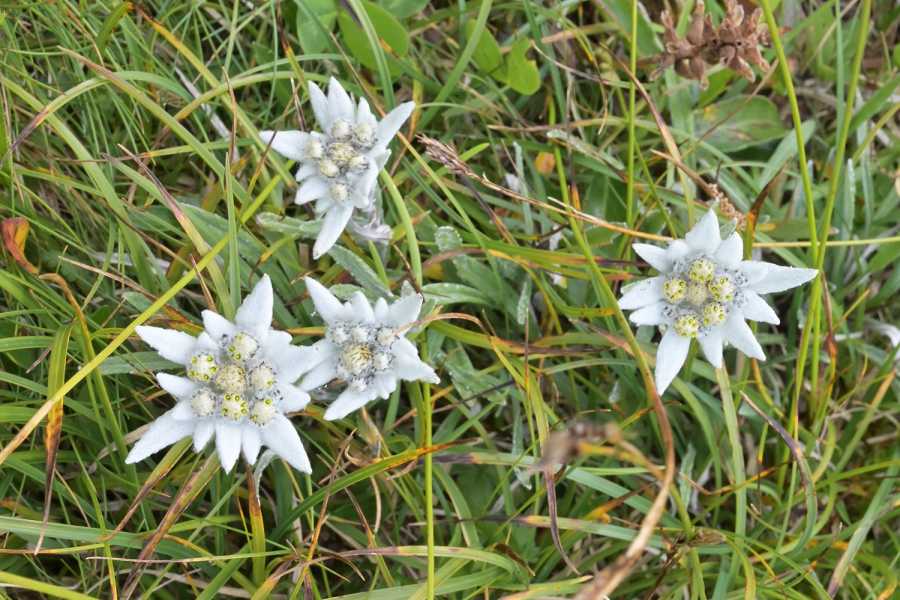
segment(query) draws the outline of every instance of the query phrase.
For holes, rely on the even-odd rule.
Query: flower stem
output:
[[[635,144],[635,118],[636,86],[632,80],[629,90],[629,98],[627,120],[627,132],[628,136],[627,147],[626,215],[626,221],[629,227],[633,226],[635,209],[634,204],[634,166]],[[632,0],[631,7],[630,58],[629,67],[633,75],[636,71],[637,63],[637,0]]]
[[[760,0],[760,5],[763,11],[778,61],[778,65],[788,97],[797,143],[797,150],[802,183],[806,205],[808,228],[812,256],[815,256],[818,250],[818,239],[811,179],[807,167],[807,160],[802,129],[802,123],[799,106],[783,44],[780,35],[779,29],[774,17],[770,4],[770,0]]]
[[[426,509],[427,572],[426,597],[430,600],[435,599],[435,549],[434,528],[433,483],[433,456],[431,452],[427,452],[424,457],[425,497]],[[422,406],[423,411],[422,418],[424,441],[424,447],[429,448],[432,444],[432,408],[430,383],[423,383]]]
[[[743,452],[741,444],[736,409],[730,386],[730,381],[727,370],[723,367],[716,369],[716,377],[720,387],[725,421],[731,448],[732,476],[732,483],[736,499],[735,518],[735,545],[743,544],[746,530],[747,510],[747,503],[745,483],[745,468]],[[730,568],[736,572],[739,560],[735,548],[735,558]]]

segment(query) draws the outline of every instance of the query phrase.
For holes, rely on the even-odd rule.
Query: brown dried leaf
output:
[[[0,225],[2,232],[3,242],[4,246],[15,262],[28,272],[32,274],[38,274],[38,268],[31,263],[25,256],[24,251],[25,243],[29,230],[29,223],[25,218],[19,217],[4,219]]]

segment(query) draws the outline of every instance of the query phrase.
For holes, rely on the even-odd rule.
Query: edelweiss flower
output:
[[[195,451],[200,452],[214,436],[221,464],[227,473],[233,468],[241,451],[249,464],[254,464],[263,444],[301,472],[311,472],[310,464],[298,433],[285,414],[305,408],[310,398],[306,392],[292,384],[304,373],[310,348],[292,346],[290,333],[272,330],[273,292],[269,276],[263,277],[237,311],[234,324],[211,310],[202,312],[205,331],[195,338],[183,332],[148,326],[137,327],[137,334],[162,357],[185,366],[187,378],[159,372],[156,376],[160,386],[178,400],[176,406],[158,418],[134,446],[126,459],[126,463],[135,463],[187,436],[193,437]]]
[[[378,174],[390,155],[386,147],[415,108],[414,101],[401,104],[379,121],[374,117],[366,100],[361,97],[355,108],[351,98],[335,78],[330,79],[327,97],[315,83],[309,82],[309,94],[315,116],[324,133],[293,131],[260,131],[261,138],[280,154],[299,163],[296,179],[301,183],[294,201],[300,205],[316,200],[315,213],[324,217],[322,228],[313,247],[314,258],[318,258],[332,247],[346,226],[355,208],[370,219],[375,207],[375,185]]]
[[[336,379],[346,382],[348,386],[329,407],[324,415],[326,420],[339,419],[378,397],[385,399],[397,388],[398,379],[407,381],[422,380],[437,384],[440,380],[432,368],[420,360],[417,348],[405,336],[406,330],[418,317],[422,304],[421,294],[410,294],[389,305],[382,297],[372,306],[361,292],[356,292],[347,303],[342,303],[317,281],[306,277],[306,285],[317,311],[326,324],[326,336],[311,347],[313,357],[309,365],[311,369],[301,382],[301,388],[312,390]]]
[[[745,319],[778,325],[779,317],[759,295],[787,290],[809,281],[817,274],[817,270],[786,267],[759,261],[742,261],[742,238],[735,232],[723,241],[720,236],[718,222],[714,211],[710,210],[682,240],[675,240],[665,249],[642,243],[632,244],[636,253],[658,271],[661,275],[627,286],[619,302],[620,309],[635,310],[629,317],[637,325],[665,325],[665,332],[658,347],[655,374],[658,393],[663,393],[683,365],[692,339],[697,339],[705,356],[714,367],[719,368],[722,363],[723,343],[728,342],[748,356],[761,360],[766,358]]]

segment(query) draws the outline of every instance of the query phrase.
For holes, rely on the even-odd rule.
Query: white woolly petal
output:
[[[329,185],[322,177],[310,177],[300,185],[294,199],[294,203],[298,205],[302,205],[325,196],[329,191]]]
[[[394,363],[392,371],[399,379],[410,381],[415,381],[419,380],[428,382],[434,384],[438,384],[440,380],[433,368],[417,357],[409,356],[406,352],[402,353],[394,352]]]
[[[198,422],[193,437],[193,445],[195,452],[199,453],[204,450],[209,441],[212,437],[215,430],[214,422],[209,420],[205,420]]]
[[[743,254],[743,240],[737,232],[733,232],[730,236],[723,241],[716,250],[713,256],[714,260],[720,265],[731,269],[735,268],[740,264]]]
[[[417,320],[419,316],[423,302],[423,298],[420,294],[416,293],[404,296],[391,304],[388,308],[386,324],[396,327],[402,327]]]
[[[196,339],[184,332],[149,326],[138,326],[135,331],[141,339],[153,348],[159,355],[168,360],[184,365],[188,363],[196,345]]]
[[[132,464],[140,461],[187,436],[191,435],[195,427],[195,422],[176,420],[170,410],[154,421],[143,435],[133,447],[126,458],[126,464]]]
[[[355,119],[353,102],[338,80],[333,77],[329,79],[328,96],[328,103],[329,111],[333,121],[339,119],[343,119],[352,123]]]
[[[214,341],[220,342],[224,339],[233,335],[236,331],[235,325],[216,312],[207,309],[202,311],[201,315],[203,320],[205,330]]]
[[[249,295],[244,299],[235,316],[235,321],[238,326],[245,328],[257,338],[261,341],[270,328],[272,320],[274,297],[271,282],[268,275],[264,274]]]
[[[779,292],[793,288],[803,284],[811,280],[817,275],[818,271],[814,269],[786,267],[770,263],[762,263],[767,265],[767,271],[764,277],[758,281],[749,285],[750,289],[758,293],[762,294]]]
[[[266,357],[270,362],[274,362],[279,353],[284,349],[291,345],[293,337],[290,333],[284,331],[269,329],[261,341],[264,345],[263,351],[265,352]]]
[[[679,336],[673,328],[669,328],[663,336],[659,344],[656,356],[655,376],[657,391],[660,395],[663,394],[680,370],[684,363],[690,346],[690,338]]]
[[[674,265],[679,260],[683,259],[691,253],[691,248],[684,240],[676,239],[669,243],[668,247],[666,248],[666,252],[670,265]]]
[[[282,394],[282,399],[280,407],[283,412],[293,412],[301,410],[307,406],[310,401],[310,395],[305,391],[293,385],[282,384],[278,386]]]
[[[194,413],[189,400],[184,400],[177,403],[170,411],[173,418],[179,421],[196,421],[196,416]]]
[[[312,473],[310,462],[301,440],[295,428],[284,415],[276,414],[272,420],[262,431],[263,443],[298,471],[308,473]]]
[[[290,345],[279,350],[277,354],[272,354],[272,361],[277,373],[278,380],[282,382],[290,384],[295,382],[302,374],[308,371],[311,367],[305,359],[309,354],[306,348]]]
[[[328,100],[320,88],[311,80],[308,84],[308,89],[312,108],[320,128],[325,131],[329,131],[332,124],[332,118],[330,113]]]
[[[322,339],[310,346],[290,346],[272,357],[271,359],[278,372],[278,379],[285,383],[293,383],[302,375],[310,371],[326,360],[335,357],[336,349],[332,342],[326,339]]]
[[[749,357],[761,360],[765,360],[765,355],[760,345],[754,336],[752,331],[742,317],[734,313],[727,319],[722,328],[725,339],[739,350]]]
[[[377,145],[382,147],[386,146],[396,134],[410,116],[415,108],[415,102],[407,102],[400,105],[387,114],[378,125],[376,133]]]
[[[371,126],[374,130],[377,126],[377,121],[375,117],[372,113],[369,104],[366,99],[361,97],[358,101],[355,119],[356,124],[365,124]]]
[[[233,468],[240,454],[241,446],[242,428],[238,425],[228,423],[220,421],[215,424],[216,442],[216,447],[221,466],[226,473],[230,472]]]
[[[383,298],[378,298],[375,303],[374,308],[375,319],[380,322],[386,322],[389,312],[387,301]]]
[[[698,338],[699,343],[704,355],[713,367],[718,368],[722,367],[723,351],[723,335],[721,327],[714,327],[704,335]]]
[[[641,308],[629,314],[629,320],[636,325],[657,325],[667,322],[663,314],[664,302],[658,302]]]
[[[419,354],[418,349],[412,341],[405,337],[400,337],[394,341],[394,343],[391,348],[393,353],[398,356],[403,355],[412,359],[419,359]]]
[[[373,383],[382,399],[387,399],[396,388],[398,383],[397,377],[393,374],[389,373],[383,373],[374,378]]]
[[[219,346],[206,331],[202,331],[196,339],[196,343],[193,352],[210,352],[215,353],[219,351]]]
[[[769,268],[773,264],[764,262],[750,260],[752,261],[742,261],[738,266],[738,271],[746,277],[747,281],[747,286],[751,287],[763,280],[768,274]]]
[[[323,215],[327,213],[336,204],[329,194],[317,200],[314,209],[317,218],[321,219]]]
[[[322,227],[318,235],[313,248],[313,258],[318,259],[329,250],[336,242],[345,228],[353,211],[353,205],[335,205],[326,214],[323,220]]]
[[[664,276],[657,276],[628,285],[623,288],[623,294],[619,301],[619,307],[624,310],[631,310],[640,308],[657,302],[663,299],[662,292],[662,286],[665,280]]]
[[[262,443],[261,435],[258,429],[252,426],[247,426],[242,429],[241,446],[244,457],[248,464],[254,465],[258,456]]]
[[[295,174],[295,179],[297,182],[301,182],[306,179],[317,174],[319,171],[318,165],[313,162],[302,162]]]
[[[693,250],[709,254],[713,253],[717,249],[721,242],[718,221],[714,211],[711,208],[685,236],[685,241]]]
[[[354,201],[354,205],[359,208],[364,209],[374,204],[375,200],[374,195],[375,186],[377,182],[378,175],[382,167],[376,160],[370,160],[366,169],[360,176],[355,185]]]
[[[756,293],[751,290],[745,290],[743,293],[745,301],[740,309],[745,319],[779,325],[780,319],[773,309]]]
[[[661,272],[667,272],[671,269],[672,263],[667,250],[650,244],[640,243],[635,243],[631,245],[635,253],[645,261],[652,267]]]
[[[368,388],[360,392],[349,389],[344,390],[332,404],[328,408],[325,413],[324,418],[329,421],[343,418],[347,415],[373,400],[378,396],[378,390],[373,386],[369,386]]]
[[[302,365],[301,375],[317,367],[327,360],[334,357],[337,350],[330,340],[322,339],[311,346],[301,346],[297,347],[298,352],[294,354],[296,361]],[[283,378],[279,372],[279,378],[292,384],[296,379]],[[275,364],[281,364],[280,362]]]
[[[366,323],[372,323],[374,320],[374,312],[371,305],[365,296],[361,291],[357,291],[352,294],[348,303],[349,308],[354,316],[354,319]]]
[[[190,397],[197,388],[197,384],[188,378],[172,375],[168,373],[160,372],[156,374],[156,378],[160,386],[173,397],[180,400]]]
[[[300,387],[304,390],[313,390],[326,384],[337,378],[336,366],[336,360],[332,359],[323,362],[306,374],[300,383]]]
[[[324,286],[316,280],[306,276],[304,280],[306,284],[308,292],[320,317],[327,323],[343,320],[345,317],[345,312],[343,304]]]
[[[261,131],[260,136],[267,145],[271,142],[271,148],[279,154],[289,159],[297,161],[301,160],[305,157],[306,145],[309,139],[309,134],[301,131]]]

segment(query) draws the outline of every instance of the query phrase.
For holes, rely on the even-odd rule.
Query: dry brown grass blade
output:
[[[6,250],[17,264],[31,274],[38,274],[38,268],[34,265],[25,257],[24,250],[25,241],[29,231],[29,223],[25,218],[19,217],[4,219],[0,225],[2,232],[3,244]]]
[[[188,448],[191,443],[191,439],[185,439],[171,446],[165,455],[159,462],[145,482],[141,487],[125,514],[116,527],[109,535],[109,539],[116,533],[121,531],[128,522],[139,507],[144,499],[158,482],[170,472],[180,458]]]
[[[44,443],[46,451],[45,460],[45,479],[44,502],[41,533],[35,545],[34,554],[39,553],[44,539],[44,529],[48,522],[51,505],[53,484],[56,468],[56,464],[62,429],[64,403],[64,399],[60,398],[52,407],[47,417],[45,428]],[[50,354],[50,365],[48,381],[48,396],[52,396],[65,380],[65,372],[69,342],[74,323],[59,330],[52,344]]]
[[[631,572],[636,565],[665,509],[670,487],[674,482],[675,470],[674,443],[670,424],[659,394],[652,388],[652,408],[660,422],[660,429],[665,450],[665,470],[661,475],[656,468],[651,471],[660,481],[660,488],[639,528],[637,535],[623,554],[619,556],[613,564],[603,569],[594,577],[593,581],[580,590],[573,600],[605,600]]]
[[[562,545],[559,532],[557,499],[554,476],[552,472],[552,467],[548,466],[543,469],[543,475],[547,493],[548,511],[550,522],[550,532],[553,543],[568,568],[578,575],[581,574],[577,567],[572,561],[566,552]]]
[[[139,582],[145,566],[143,562],[153,554],[156,548],[183,512],[199,493],[201,493],[218,468],[219,464],[216,454],[211,454],[199,469],[192,474],[179,491],[159,525],[154,531],[142,549],[123,587],[121,596],[122,600],[128,600],[134,592]]]

